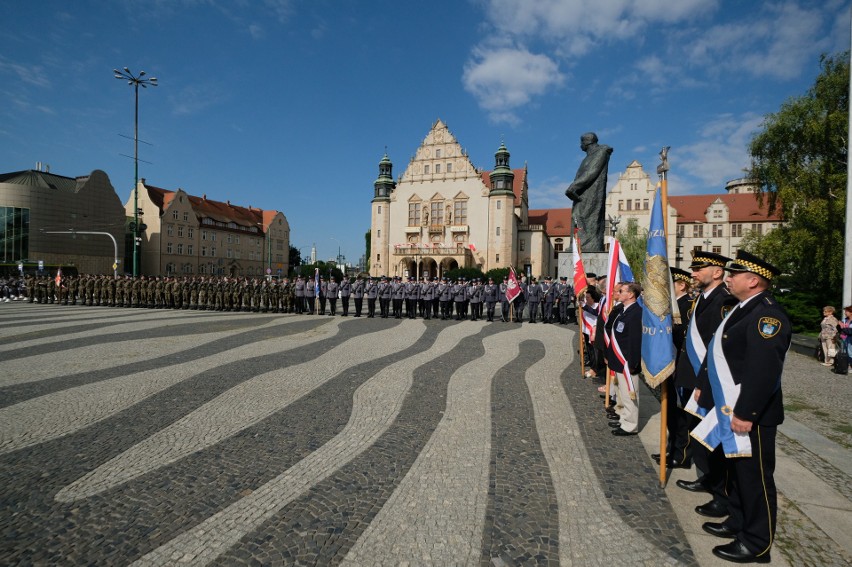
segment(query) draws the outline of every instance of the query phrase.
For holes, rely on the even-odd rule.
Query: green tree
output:
[[[328,281],[331,276],[335,277],[337,282],[342,281],[343,275],[342,271],[338,269],[334,263],[328,263],[321,261],[319,261],[314,264],[309,264],[300,266],[297,271],[298,274],[306,278],[313,278],[315,275],[315,270],[319,268],[319,274]]]
[[[617,231],[617,237],[635,277],[640,279],[643,272],[644,265],[647,249],[648,231],[638,226],[637,218],[629,218],[626,225]]]
[[[788,100],[777,113],[766,116],[761,131],[754,136],[750,144],[751,164],[749,175],[760,184],[760,200],[766,200],[770,212],[778,211],[785,224],[762,237],[754,235],[741,246],[765,258],[785,272],[785,285],[796,291],[818,296],[818,303],[837,303],[842,285],[846,174],[848,144],[847,135],[849,104],[849,52],[832,56],[823,55],[820,60],[821,71],[814,84],[805,95]]]
[[[289,247],[289,265],[291,270],[295,271],[297,267],[301,266],[302,262],[301,254],[298,248],[291,245]]]
[[[364,270],[369,272],[371,263],[371,229],[368,229],[365,234],[365,263]]]

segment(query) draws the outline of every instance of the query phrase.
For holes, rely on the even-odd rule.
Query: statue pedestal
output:
[[[593,273],[599,276],[607,273],[609,254],[606,252],[591,252],[582,254],[582,260],[586,273]],[[559,277],[568,277],[568,283],[573,284],[573,278],[574,272],[571,253],[563,253],[559,255],[558,273]]]

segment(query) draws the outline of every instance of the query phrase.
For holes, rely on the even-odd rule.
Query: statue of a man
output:
[[[582,135],[580,147],[587,155],[579,166],[575,179],[565,192],[566,196],[573,201],[572,218],[575,225],[579,227],[579,234],[582,252],[604,252],[605,204],[608,164],[613,148],[598,143],[596,133],[588,132]]]

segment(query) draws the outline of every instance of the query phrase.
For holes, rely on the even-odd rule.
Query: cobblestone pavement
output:
[[[174,565],[613,565],[696,565],[696,559],[642,444],[636,437],[612,438],[592,381],[582,379],[575,359],[576,326],[164,311],[3,304],[0,313],[0,564]],[[790,520],[779,520],[779,532],[798,539],[821,533],[804,514],[791,508]],[[842,552],[828,557],[813,544],[800,546],[802,564],[818,564],[814,558],[844,561]],[[819,408],[820,400],[806,392],[801,402]]]

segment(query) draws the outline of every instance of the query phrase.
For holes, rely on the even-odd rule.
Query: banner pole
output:
[[[586,369],[585,368],[585,360],[584,335],[583,331],[584,325],[582,318],[582,312],[578,302],[578,310],[579,342],[579,354],[581,365],[581,375],[585,378]]]
[[[665,488],[667,481],[667,432],[668,410],[668,393],[665,380],[671,380],[674,378],[670,375],[665,379],[661,385],[661,396],[660,400],[661,406],[660,435],[660,466],[659,479],[661,488]],[[668,162],[666,157],[668,148],[666,148],[662,158],[663,162],[659,168],[661,177],[661,193],[663,216],[664,233],[666,240],[666,248],[668,253],[668,204],[667,181]]]

